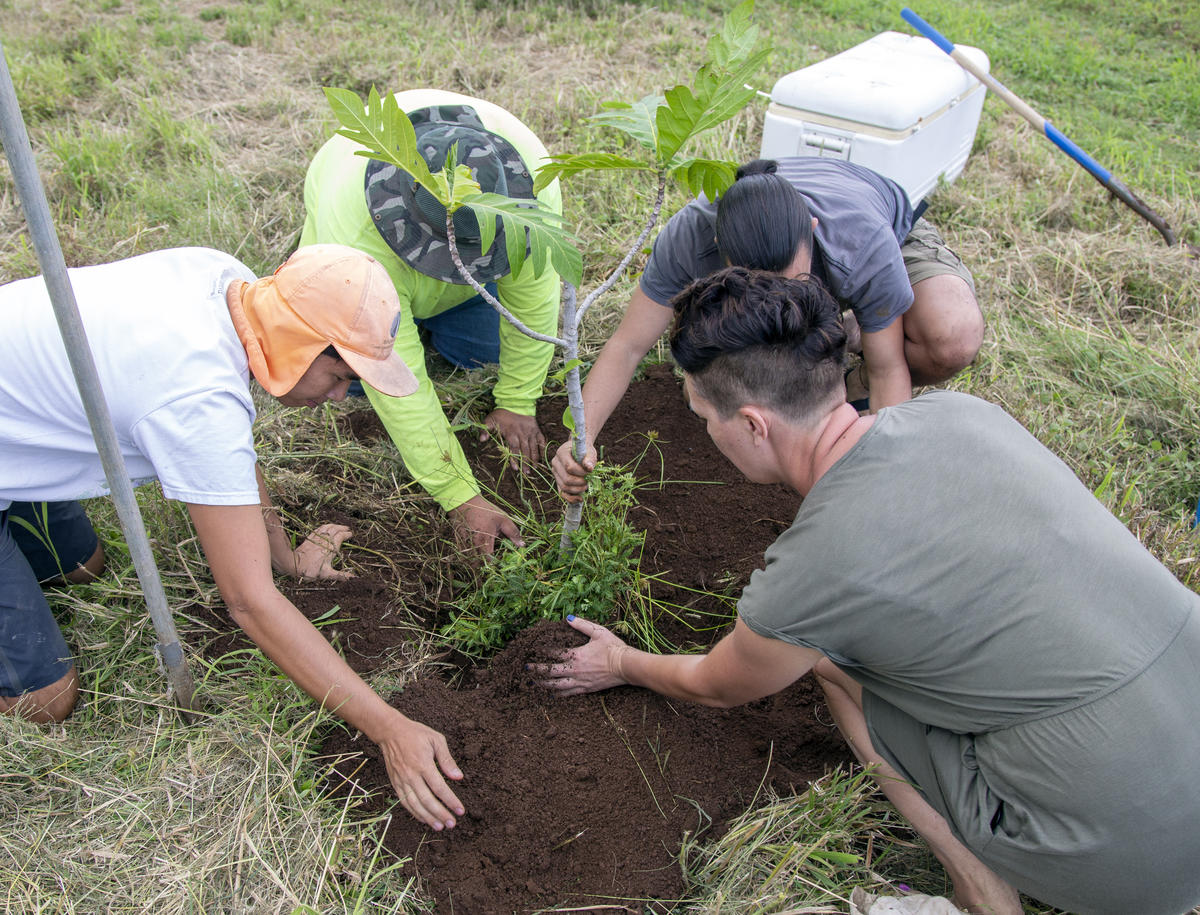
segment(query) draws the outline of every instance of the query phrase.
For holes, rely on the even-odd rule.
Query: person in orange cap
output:
[[[445,780],[462,778],[442,735],[394,710],[360,679],[309,621],[275,587],[272,571],[299,578],[349,578],[331,564],[350,529],[325,524],[293,549],[257,467],[252,431],[251,378],[286,406],[312,406],[345,398],[348,386],[359,378],[385,394],[402,398],[417,389],[417,379],[394,348],[401,306],[386,271],[373,258],[347,246],[317,244],[294,253],[272,276],[259,278],[231,255],[204,248],[172,249],[68,272],[129,474],[135,484],[158,479],[166,496],[186,503],[219,591],[233,619],[302,689],[380,745],[394,789],[409,812],[435,829],[452,827],[465,810]],[[7,317],[0,345],[4,382],[0,389],[0,711],[44,722],[65,720],[76,703],[80,686],[76,662],[38,585],[49,579],[88,580],[103,568],[104,553],[78,500],[107,494],[107,483],[43,280],[37,276],[0,286],[0,308]]]

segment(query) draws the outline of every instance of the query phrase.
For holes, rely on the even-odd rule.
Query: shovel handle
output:
[[[1131,192],[1108,171],[1046,119],[989,73],[980,67],[951,42],[907,6],[901,12],[901,17],[1020,114],[1040,132],[1087,171],[1112,194],[1149,222],[1162,236],[1168,245],[1174,247],[1177,243],[1176,237],[1164,220]]]

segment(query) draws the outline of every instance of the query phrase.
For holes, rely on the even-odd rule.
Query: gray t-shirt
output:
[[[1179,911],[1200,900],[1200,793],[1192,774],[1200,747],[1200,597],[1178,582],[1060,461],[999,408],[965,394],[935,392],[881,411],[859,442],[816,482],[789,529],[770,548],[739,602],[739,615],[755,633],[822,651],[864,687],[864,709],[876,748],[920,788],[962,839],[992,867],[1044,901],[1075,911]]]
[[[864,332],[883,330],[912,305],[913,293],[899,248],[911,229],[914,215],[905,193],[898,185],[870,170],[848,162],[810,157],[779,158],[778,172],[796,188],[817,220],[811,273],[822,281],[843,306],[853,309]],[[643,293],[663,306],[689,284],[725,266],[717,249],[715,234],[716,203],[700,198],[677,212],[658,235],[640,283]]]

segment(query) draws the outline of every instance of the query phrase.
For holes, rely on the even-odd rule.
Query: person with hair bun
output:
[[[928,222],[916,216],[902,187],[868,169],[842,160],[799,157],[749,162],[737,171],[737,180],[718,201],[694,200],[673,216],[656,239],[648,263],[617,330],[604,347],[587,378],[583,393],[591,449],[582,464],[574,460],[571,441],[561,446],[551,463],[562,495],[571,502],[580,498],[596,454],[594,445],[608,417],[620,401],[639,363],[665,332],[671,317],[670,300],[690,283],[730,264],[792,276],[812,275],[822,282],[842,307],[852,350],[861,350],[863,361],[846,374],[848,397],[859,409],[875,410],[910,399],[914,385],[934,385],[953,377],[975,358],[985,329],[970,273]]]
[[[813,671],[841,734],[895,807],[927,841],[954,885],[954,903],[973,914],[1020,915],[1019,891],[1067,912],[1174,915],[1200,904],[1200,798],[1193,769],[1200,747],[1200,598],[1160,564],[1065,465],[999,407],[962,393],[937,390],[866,416],[844,402],[841,368],[845,338],[836,304],[819,283],[732,267],[692,284],[675,300],[671,352],[684,373],[684,394],[721,452],[752,482],[789,485],[805,498],[792,524],[772,545],[738,601],[736,622],[708,654],[662,655],[635,650],[599,624],[567,617],[590,641],[533,670],[543,684],[569,696],[628,684],[724,709],[770,696]]]

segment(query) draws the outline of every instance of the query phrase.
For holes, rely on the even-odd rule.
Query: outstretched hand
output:
[[[464,816],[465,809],[444,778],[462,780],[463,774],[454,761],[443,734],[397,713],[397,722],[390,728],[390,733],[378,742],[382,750],[390,781],[401,803],[410,814],[436,831],[453,828],[457,817]]]
[[[332,564],[345,540],[352,536],[352,530],[345,525],[333,524],[323,524],[311,533],[293,552],[295,576],[301,580],[308,579],[345,580],[354,577],[352,572],[335,569]]]
[[[634,650],[603,626],[578,617],[568,616],[568,625],[589,637],[588,643],[564,652],[559,663],[550,665],[532,665],[531,671],[542,678],[539,682],[543,686],[557,691],[564,696],[579,695],[626,684],[622,663],[625,655]]]
[[[579,502],[587,488],[587,476],[595,467],[598,456],[596,449],[590,444],[582,462],[577,461],[574,456],[574,439],[569,439],[558,448],[551,464],[560,493],[567,502]]]

